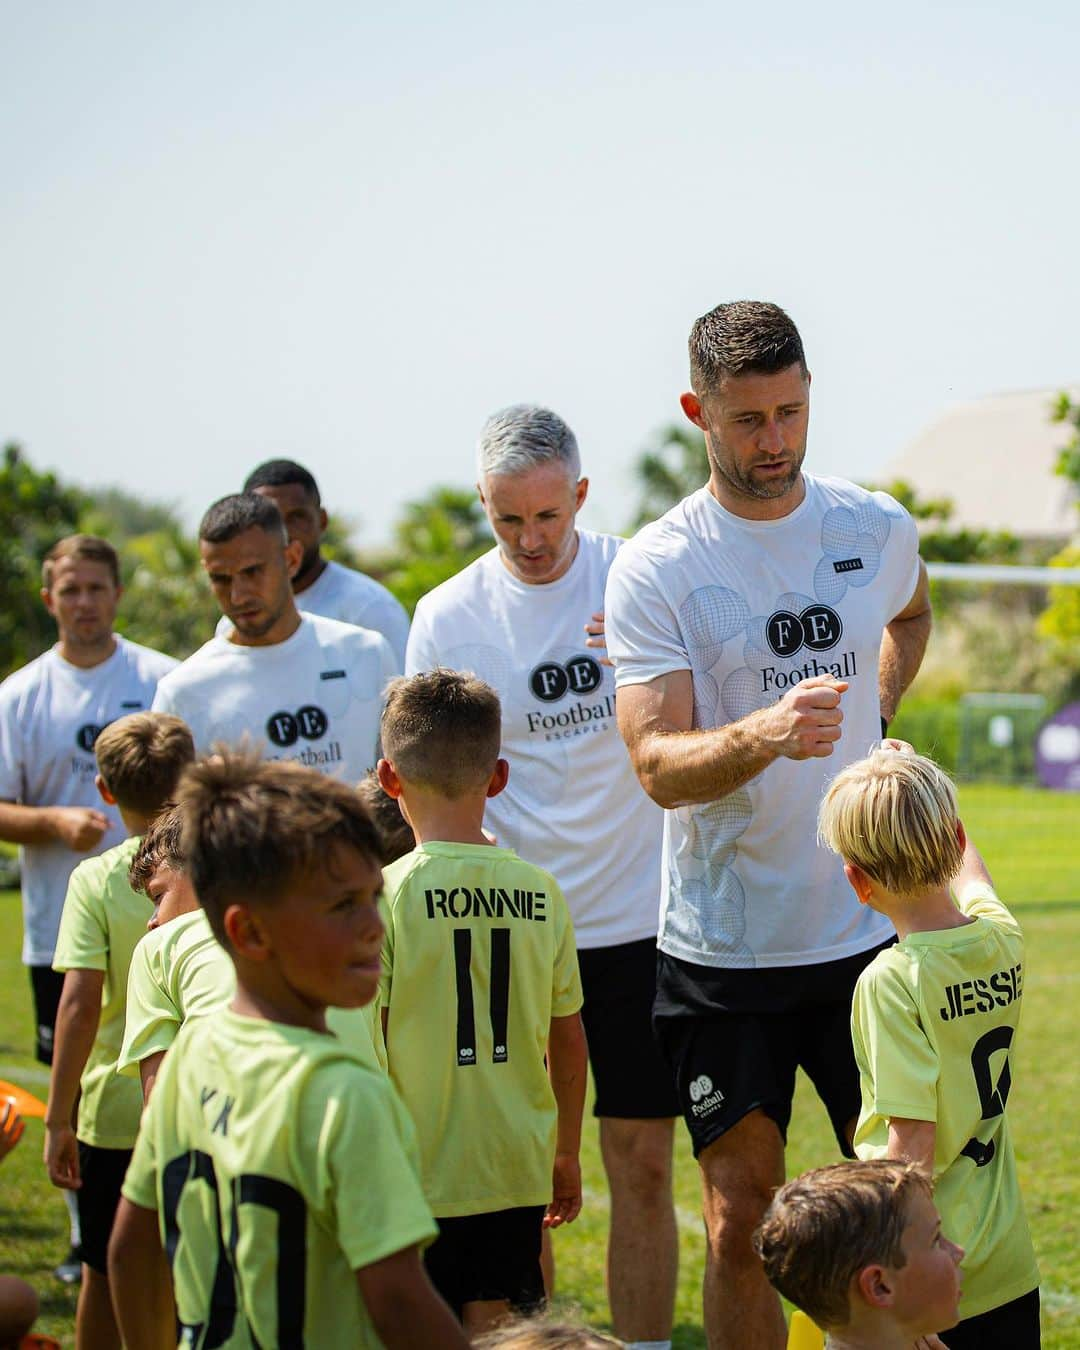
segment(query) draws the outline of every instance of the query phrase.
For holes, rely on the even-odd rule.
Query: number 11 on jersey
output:
[[[510,928],[493,928],[490,933],[490,980],[489,1015],[492,1034],[492,1063],[504,1063],[509,1058],[507,1041],[510,973]],[[472,961],[472,929],[458,928],[453,930],[457,1004],[457,1063],[459,1067],[476,1064],[477,1056]]]

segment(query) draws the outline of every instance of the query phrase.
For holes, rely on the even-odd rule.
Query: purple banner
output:
[[[1080,702],[1074,702],[1062,708],[1041,726],[1035,738],[1036,768],[1040,781],[1046,787],[1059,790],[1080,791]]]

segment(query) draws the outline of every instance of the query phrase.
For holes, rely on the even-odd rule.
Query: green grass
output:
[[[980,785],[963,788],[960,800],[966,824],[988,860],[1000,892],[1024,923],[1028,946],[1025,1010],[1009,1104],[1022,1181],[1043,1276],[1044,1344],[1047,1350],[1080,1349],[1080,1172],[1075,1163],[1075,1104],[1080,1095],[1076,1048],[1080,1041],[1080,796]],[[0,1272],[22,1275],[37,1287],[44,1309],[38,1328],[72,1345],[74,1298],[49,1271],[66,1249],[66,1214],[59,1196],[46,1182],[41,1162],[42,1128],[30,1121],[22,1143],[0,1169]],[[604,1279],[606,1201],[594,1127],[589,1127],[583,1160],[587,1206],[577,1223],[559,1235],[556,1248],[561,1295],[578,1305],[589,1322],[607,1324]],[[20,927],[17,896],[0,893],[0,1075],[46,1094],[31,1055],[30,985],[18,959]],[[704,1256],[699,1211],[697,1172],[681,1125],[677,1133],[676,1194],[680,1217],[681,1255],[675,1347],[703,1347],[699,1294]],[[790,1135],[788,1165],[790,1173],[835,1159],[835,1147],[824,1111],[805,1082],[800,1082]]]

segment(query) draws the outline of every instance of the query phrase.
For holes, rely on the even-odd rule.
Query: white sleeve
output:
[[[22,735],[16,700],[5,692],[0,694],[0,800],[19,801],[24,794]]]
[[[439,665],[439,660],[428,617],[428,607],[422,599],[417,606],[409,632],[405,658],[405,674],[412,675],[428,671]]]
[[[650,682],[659,676],[692,667],[675,611],[664,591],[660,571],[652,561],[631,546],[624,546],[617,554],[609,573],[604,604],[608,655],[614,663],[617,688]]]
[[[390,645],[394,659],[394,674],[402,674],[406,657],[406,647],[410,628],[408,614],[404,608],[391,593],[387,592],[385,598],[381,599],[377,609],[378,629],[385,637]]]
[[[174,683],[166,677],[158,682],[152,704],[152,711],[170,713],[180,716],[183,716],[178,707],[172,691]]]
[[[919,578],[919,544],[918,529],[912,516],[890,495],[879,491],[872,495],[890,519],[892,537],[888,551],[889,565],[888,579],[890,602],[885,608],[890,618],[903,610],[913,597]],[[895,539],[895,548],[890,546]]]

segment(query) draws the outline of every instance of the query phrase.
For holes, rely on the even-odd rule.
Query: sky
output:
[[[80,4],[0,0],[5,115],[0,120],[0,438],[19,440],[34,463],[88,486],[111,485],[178,505],[189,524],[265,457],[291,456],[315,471],[328,507],[352,520],[361,546],[386,542],[403,504],[441,483],[473,483],[474,443],[486,415],[509,402],[546,402],[574,427],[592,485],[584,525],[622,531],[635,513],[634,461],[679,412],[691,322],[722,299],[759,298],[780,302],[800,326],[814,378],[808,468],[870,481],[949,403],[1005,390],[1073,385],[1080,376],[1077,164],[1080,13],[1074,3],[769,4],[485,3],[366,5],[338,0]]]

